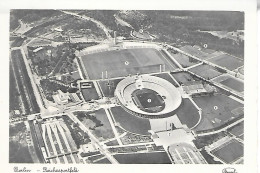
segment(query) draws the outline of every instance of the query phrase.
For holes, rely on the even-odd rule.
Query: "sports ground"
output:
[[[197,131],[210,129],[213,128],[218,127],[224,124],[230,120],[239,116],[243,114],[243,112],[240,112],[240,114],[233,114],[232,111],[243,106],[242,104],[236,101],[225,95],[221,94],[217,95],[211,96],[205,96],[193,98],[194,102],[202,109],[202,119],[200,124],[195,128]]]
[[[226,67],[227,69],[232,71],[238,68],[239,67],[243,66],[244,63],[243,60],[237,58],[233,56],[231,56],[227,54],[223,54],[223,55],[218,56],[208,60],[208,61],[213,63],[217,65],[222,67]]]
[[[214,78],[222,74],[211,66],[207,65],[202,65],[195,67],[189,70],[192,72],[204,78],[209,80],[210,79]]]
[[[177,108],[176,113],[182,124],[186,124],[189,128],[195,127],[194,126],[199,122],[200,116],[197,109],[196,108],[193,104],[189,99],[184,99],[183,98],[182,103],[178,109]]]
[[[119,107],[112,107],[111,110],[116,122],[119,123],[120,126],[127,131],[131,132],[132,133],[143,135],[149,135],[148,130],[152,130],[151,129],[150,123],[148,119],[140,118],[129,113],[125,111],[122,107],[118,106]]]
[[[233,140],[223,147],[212,152],[213,156],[214,155],[223,161],[228,164],[232,163],[237,160],[241,157],[243,157],[244,152],[244,148],[242,144],[236,140],[233,139]]]
[[[132,49],[125,49],[113,50],[102,52],[97,53],[89,54],[82,56],[82,60],[85,68],[88,74],[89,79],[102,79],[102,71],[103,73],[103,78],[108,77],[108,78],[123,77],[132,74],[134,75],[138,73],[141,74],[151,73],[160,71],[160,64],[162,69],[164,68],[163,66],[165,65],[165,70],[173,70],[173,68],[168,62],[160,51],[152,48],[134,48]],[[105,74],[107,70],[107,75]]]

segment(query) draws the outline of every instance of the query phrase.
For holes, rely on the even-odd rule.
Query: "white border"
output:
[[[14,0],[6,1],[2,0],[0,3],[0,19],[1,23],[0,30],[1,54],[1,64],[0,73],[1,81],[0,90],[1,94],[0,98],[1,114],[1,129],[0,133],[2,141],[0,147],[0,157],[1,171],[11,173],[13,172],[13,167],[17,165],[21,167],[26,166],[31,169],[35,170],[39,169],[41,170],[44,165],[36,164],[30,165],[8,164],[8,154],[9,150],[8,145],[8,135],[9,127],[8,123],[9,95],[8,97],[9,89],[9,77],[8,72],[9,64],[9,48],[8,44],[9,40],[9,9],[21,8],[30,9],[30,8],[43,9],[47,8],[52,9],[146,9],[169,10],[218,10],[245,11],[245,97],[245,161],[244,165],[105,165],[64,165],[61,167],[75,166],[82,172],[105,172],[120,171],[126,173],[145,173],[143,172],[156,173],[162,171],[173,172],[177,173],[180,172],[184,173],[188,172],[213,173],[221,173],[223,168],[230,167],[234,167],[238,173],[253,173],[257,171],[256,167],[257,137],[257,128],[256,124],[257,120],[257,50],[256,40],[257,42],[256,13],[256,0],[180,0],[151,0],[153,1],[130,0],[122,2],[124,0],[109,0],[105,1],[95,0],[56,0],[44,0],[40,1],[32,0]],[[60,167],[60,165],[54,165],[52,166]]]

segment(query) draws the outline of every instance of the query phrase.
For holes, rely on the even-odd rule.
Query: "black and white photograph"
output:
[[[248,157],[252,158],[252,166],[256,160],[253,143],[252,153],[247,142],[256,137],[256,107],[255,98],[248,96],[256,91],[256,78],[253,84],[247,76],[255,77],[254,71],[256,66],[248,67],[248,61],[256,62],[257,58],[253,47],[251,52],[249,46],[250,31],[247,26],[249,22],[247,11],[239,8],[232,10],[183,9],[139,8],[92,8],[85,6],[78,8],[31,8],[28,4],[26,8],[11,8],[5,12],[8,16],[8,57],[1,57],[7,61],[5,75],[7,80],[8,96],[4,102],[8,101],[9,118],[4,123],[9,127],[5,131],[9,138],[5,139],[8,162],[14,172],[79,172],[77,166],[90,164],[101,166],[105,164],[165,165],[210,165],[220,167],[219,172],[242,173],[245,165],[249,163]],[[41,166],[37,169],[33,170],[28,166],[34,164]],[[58,168],[67,167],[63,170]]]
[[[10,163],[76,163],[97,164],[101,163],[124,164],[243,164],[244,144],[244,81],[244,13],[239,11],[172,11],[142,10],[42,10],[16,9],[10,11],[10,147]]]

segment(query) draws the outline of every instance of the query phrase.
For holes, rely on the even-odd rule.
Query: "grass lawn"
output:
[[[209,65],[202,65],[195,67],[189,70],[192,72],[206,79],[208,79],[208,80],[218,76],[222,74],[222,73],[219,72]]]
[[[155,152],[151,153],[140,153],[126,154],[122,154],[114,155],[115,159],[118,160],[119,163],[124,164],[171,164],[171,162],[166,152]]]
[[[100,99],[99,98],[99,97],[95,88],[94,86],[93,88],[83,89],[81,91],[85,101],[89,101],[93,99],[94,100]]]
[[[114,92],[118,83],[123,79],[115,79],[113,80],[106,80],[98,81],[98,82],[103,93],[105,97],[112,97],[114,96]],[[108,82],[110,86],[110,87],[109,89]]]
[[[235,57],[231,56],[227,54],[223,54],[223,55],[218,56],[211,59],[209,61],[217,65],[224,67],[228,68],[227,69],[232,71],[238,68],[239,67],[243,66],[244,64],[243,60],[241,60]]]
[[[176,110],[176,113],[181,122],[181,123],[185,124],[190,128],[191,128],[197,124],[199,120],[199,115],[198,111],[191,101],[188,99],[183,99],[182,102],[181,106]]]
[[[241,137],[244,133],[244,122],[240,123],[228,129],[229,132],[238,137]]]
[[[239,92],[243,92],[244,90],[244,83],[236,79],[232,78],[227,78],[229,79],[226,79],[220,82],[222,84],[226,86]]]
[[[140,118],[133,115],[125,111],[122,107],[118,106],[119,107],[113,107],[112,106],[111,111],[117,123],[119,123],[122,127],[123,128],[128,131],[132,133],[134,133],[142,135],[149,135],[148,130],[151,130],[151,128],[149,120],[147,119]]]
[[[194,60],[187,56],[183,54],[179,53],[175,54],[171,53],[175,60],[180,63],[182,67],[185,67],[183,68],[189,67],[198,63],[199,62],[193,62],[195,61]],[[191,61],[192,59],[193,61]]]
[[[143,74],[155,72],[159,72],[160,68],[160,64],[166,64],[166,68],[170,68],[165,59],[163,55],[158,50],[150,48],[137,48],[133,49],[129,49],[115,50],[103,52],[96,53],[82,56],[82,60],[87,72],[90,79],[102,79],[102,71],[105,77],[105,70],[108,74],[108,78],[128,76],[126,75],[131,74],[136,74],[138,73]]]
[[[228,164],[233,162],[240,158],[241,157],[243,157],[244,153],[244,148],[242,144],[235,140],[231,140],[233,141],[231,142],[225,146],[218,150],[213,152],[212,154],[213,154],[217,157],[224,161],[224,162]]]
[[[220,95],[209,96],[205,96],[193,98],[193,99],[197,105],[201,108],[202,108],[202,121],[195,129],[199,131],[201,130],[205,130],[213,128],[218,127],[226,123],[233,118],[235,118],[239,116],[240,115],[234,115],[231,111],[239,107],[243,107],[244,106],[240,103],[232,99],[225,95],[219,94]]]
[[[112,128],[109,121],[107,117],[107,115],[104,109],[100,109],[94,112],[97,119],[100,120],[103,125],[104,126],[97,127],[94,131],[94,133],[95,135],[104,139],[109,139],[114,137],[115,136],[113,132]]]
[[[188,82],[193,81],[196,79],[192,77],[189,73],[185,72],[180,72],[178,73],[171,73],[171,74],[176,80],[179,84],[187,83]]]

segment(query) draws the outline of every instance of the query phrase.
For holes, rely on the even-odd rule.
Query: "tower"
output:
[[[114,31],[114,45],[118,44],[117,43],[117,40],[116,31]]]

